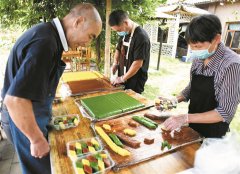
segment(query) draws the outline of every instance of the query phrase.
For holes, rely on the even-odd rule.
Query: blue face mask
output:
[[[124,36],[128,35],[128,32],[122,31],[121,32],[117,32],[118,35],[120,36]]]
[[[212,51],[210,54],[208,50],[210,47],[211,45],[208,47],[208,49],[200,50],[190,50],[189,54],[190,52],[190,59],[199,59],[203,60],[208,58],[212,56],[215,52],[216,51]]]

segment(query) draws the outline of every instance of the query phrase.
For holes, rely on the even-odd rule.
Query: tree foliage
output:
[[[97,39],[92,45],[96,47],[96,51],[98,59],[98,64],[104,56],[105,35],[106,13],[106,0],[0,0],[0,27],[5,28],[9,27],[14,28],[20,26],[25,29],[30,27],[42,21],[49,21],[55,17],[61,18],[76,4],[82,2],[88,2],[94,4],[98,10],[102,18],[103,22],[103,30],[100,35]],[[154,16],[155,9],[162,3],[167,0],[112,0],[112,10],[121,9],[128,12],[130,18],[141,25],[145,23],[150,17]],[[115,45],[118,37],[115,32],[112,32],[111,43]]]

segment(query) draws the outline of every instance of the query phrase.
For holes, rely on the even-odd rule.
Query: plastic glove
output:
[[[114,75],[118,69],[118,64],[115,64],[115,62],[112,66],[112,74]]]
[[[170,130],[170,131],[178,129],[182,127],[183,125],[188,123],[188,114],[184,114],[177,116],[173,116],[164,121],[164,123],[163,124],[166,130]]]
[[[112,82],[112,85],[116,85],[121,84],[125,82],[123,78],[123,76],[119,77],[118,77],[115,79],[116,80]]]

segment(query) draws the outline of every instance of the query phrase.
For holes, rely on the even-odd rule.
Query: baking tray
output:
[[[124,89],[124,85],[116,86],[111,85],[110,81],[109,81],[106,79],[102,79],[98,78],[100,79],[93,79],[78,81],[67,82],[72,92],[71,96],[75,96],[84,95],[90,93],[92,93],[104,91],[112,91],[122,89]],[[82,83],[82,87],[81,85]]]
[[[82,98],[81,97],[76,99],[75,100],[76,105],[78,106],[83,117],[85,117],[89,119],[94,122],[99,121],[109,120],[111,119],[120,117],[126,115],[143,110],[147,109],[154,106],[154,103],[151,101],[150,101],[141,95],[131,90],[125,90],[124,92],[130,96],[136,99],[145,105],[144,107],[134,109],[130,111],[125,112],[118,114],[113,115],[108,117],[99,119],[97,118],[93,118],[88,112],[81,104],[81,99],[91,97],[101,95],[110,94],[115,92],[113,91],[107,91],[100,93],[88,94],[86,95]]]
[[[137,128],[129,127],[128,123],[131,119],[132,116],[137,115],[143,116],[146,111],[142,111],[137,113],[110,120],[106,120],[98,122],[91,123],[91,126],[94,132],[98,135],[95,129],[95,125],[102,127],[103,124],[107,124],[111,125],[111,129],[121,133],[124,128],[129,128],[133,129],[137,131],[137,135],[134,137],[130,137],[141,142],[140,147],[138,148],[133,148],[124,145],[124,148],[131,152],[131,156],[123,157],[117,154],[106,145],[105,141],[100,137],[106,149],[107,149],[115,163],[113,170],[117,171],[122,168],[128,167],[132,165],[137,164],[144,161],[149,160],[154,158],[176,150],[177,149],[187,145],[202,141],[204,139],[198,133],[189,127],[186,126],[182,128],[180,132],[175,132],[173,139],[170,134],[165,132],[158,126],[158,128],[154,130],[151,130],[145,127],[140,124]],[[161,143],[166,139],[172,146],[171,150],[166,148],[163,151],[161,148]],[[144,143],[144,138],[150,136],[154,138],[154,143],[149,145]],[[165,119],[160,119],[155,121],[160,125]]]
[[[72,91],[71,96],[75,96],[84,95],[89,93],[93,93],[103,91],[112,91],[121,89],[125,89],[123,85],[113,86],[111,83],[109,78],[108,78],[96,71],[89,71],[85,72],[69,72],[64,75],[67,76],[66,74],[72,74],[76,73],[76,75],[80,76],[84,76],[84,73],[88,73],[89,77],[90,78],[83,78],[85,77],[80,78],[66,77],[62,77],[62,81],[58,84],[61,85],[61,83],[65,83],[69,85],[70,90]],[[56,96],[59,96],[59,92],[58,91]]]

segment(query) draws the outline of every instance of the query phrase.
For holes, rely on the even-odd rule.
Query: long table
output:
[[[49,133],[49,141],[51,149],[50,154],[51,166],[53,174],[73,174],[74,170],[70,159],[67,155],[66,143],[73,140],[91,137],[95,136],[90,126],[91,123],[89,119],[82,116],[80,111],[74,101],[75,98],[69,96],[64,102],[57,104],[53,105],[53,115],[58,116],[58,115],[79,114],[80,120],[79,125],[75,128],[65,130],[57,131],[52,129]],[[200,143],[195,143],[190,145],[179,148],[174,151],[153,159],[127,168],[122,169],[115,173],[122,174],[157,174],[161,173],[166,174],[176,173],[192,167],[193,165],[196,150],[200,148]],[[109,173],[114,173],[113,171]]]

